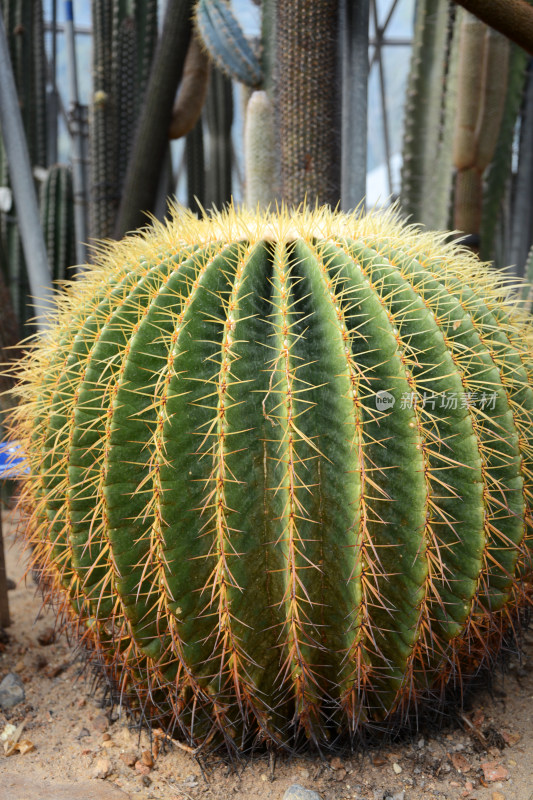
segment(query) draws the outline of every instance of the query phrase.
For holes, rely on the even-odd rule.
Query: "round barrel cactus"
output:
[[[394,215],[344,216],[324,211],[259,216],[232,211],[201,221],[178,209],[169,223],[102,248],[99,259],[64,295],[49,334],[37,342],[20,369],[20,402],[11,430],[27,450],[30,469],[22,490],[26,534],[45,589],[121,693],[145,716],[194,746],[247,748],[261,742],[288,748],[307,738],[323,747],[379,729],[399,728],[426,708],[437,707],[495,659],[507,635],[516,630],[530,597],[533,393],[531,383],[531,332],[504,281],[467,251],[401,224]]]

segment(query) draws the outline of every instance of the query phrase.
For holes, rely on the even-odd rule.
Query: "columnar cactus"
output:
[[[44,585],[120,689],[150,717],[195,745],[245,748],[261,740],[288,747],[304,736],[323,746],[379,728],[402,725],[425,705],[438,704],[496,656],[507,631],[515,630],[530,590],[533,488],[531,330],[498,278],[467,252],[401,225],[392,214],[359,218],[321,210],[290,216],[222,215],[200,221],[179,209],[170,223],[102,249],[99,260],[62,299],[57,322],[20,368],[22,402],[13,418],[13,432],[26,448],[31,472],[25,480],[21,501],[29,514],[24,528]]]
[[[48,170],[47,176],[41,187],[40,198],[41,221],[53,280],[63,280],[68,277],[72,277],[71,269],[76,263],[76,250],[72,172],[69,166],[62,164],[56,164]]]

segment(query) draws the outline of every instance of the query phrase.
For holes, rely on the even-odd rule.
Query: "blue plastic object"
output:
[[[24,453],[19,443],[13,441],[11,442],[0,442],[0,479],[16,479],[29,472],[29,468],[26,462]]]

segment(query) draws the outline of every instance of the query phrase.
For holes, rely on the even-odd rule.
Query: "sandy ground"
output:
[[[106,707],[104,693],[85,677],[80,677],[80,662],[64,638],[54,636],[54,618],[49,611],[41,612],[41,600],[31,579],[23,580],[25,565],[14,536],[13,513],[3,512],[8,575],[17,585],[9,593],[12,622],[5,637],[0,633],[0,680],[11,671],[23,680],[26,698],[10,711],[0,712],[0,737],[7,725],[24,726],[13,754],[7,756],[0,741],[0,800],[8,797],[7,782],[31,775],[33,779],[74,783],[91,780],[98,798],[119,787],[126,797],[162,800],[195,800],[199,798],[266,798],[280,800],[293,782],[314,790],[325,800],[387,800],[430,800],[434,798],[465,798],[481,800],[533,800],[533,631],[525,635],[523,658],[510,663],[506,677],[496,676],[492,693],[480,692],[467,710],[462,723],[441,731],[422,731],[412,741],[344,758],[336,757],[323,761],[317,756],[278,758],[272,766],[266,756],[247,761],[236,772],[220,762],[202,763],[175,745],[155,752],[146,733],[139,734],[118,711]]]

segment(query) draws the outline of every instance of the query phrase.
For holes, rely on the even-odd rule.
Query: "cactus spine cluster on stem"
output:
[[[497,655],[506,632],[515,630],[530,590],[533,488],[531,334],[503,284],[470,254],[400,224],[393,214],[364,217],[334,215],[325,210],[294,215],[227,214],[200,221],[178,209],[170,223],[103,249],[97,264],[64,295],[56,324],[19,368],[21,402],[12,420],[12,431],[27,450],[31,471],[22,488],[25,528],[42,582],[125,697],[190,744],[244,749],[260,741],[289,747],[306,738],[324,747],[381,727],[398,727],[425,705],[437,704]]]

